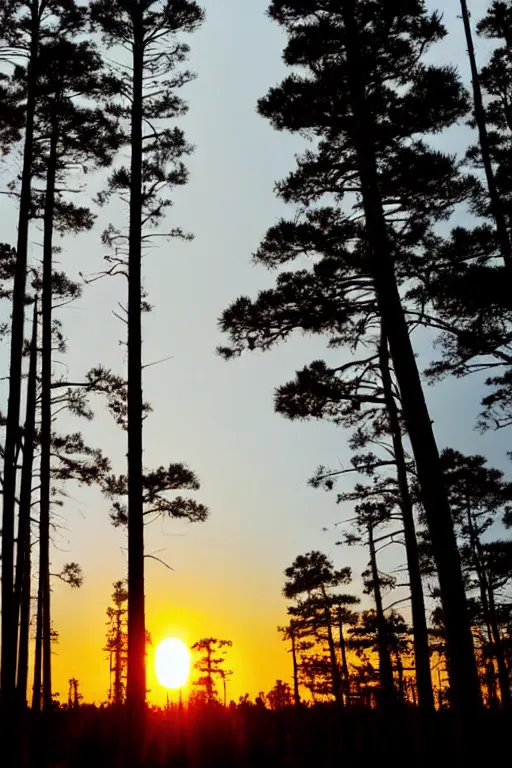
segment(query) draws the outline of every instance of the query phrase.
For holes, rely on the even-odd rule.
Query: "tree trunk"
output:
[[[39,576],[37,605],[36,628],[33,687],[32,708],[32,712],[40,712],[41,706],[42,660],[43,613],[43,597],[44,581],[41,575],[41,559],[39,565]]]
[[[350,681],[347,658],[343,624],[342,609],[340,605],[338,608],[339,634],[339,642],[342,660],[342,665],[345,693],[346,703],[348,706],[350,698]]]
[[[14,279],[12,307],[9,382],[4,461],[2,520],[2,593],[0,686],[2,693],[4,722],[9,721],[12,715],[15,692],[16,666],[16,617],[13,587],[15,499],[16,493],[16,454],[20,439],[20,414],[24,325],[28,236],[31,199],[31,183],[34,134],[35,92],[40,22],[37,3],[32,3],[32,35],[27,70],[27,99],[18,227],[16,268]]]
[[[379,350],[380,369],[396,464],[397,478],[401,501],[400,505],[402,516],[410,586],[416,678],[420,709],[432,711],[435,709],[430,666],[429,642],[423,588],[420,569],[413,508],[409,487],[406,462],[402,439],[399,415],[393,391],[387,338],[382,332]]]
[[[44,219],[43,252],[42,304],[42,356],[41,391],[41,469],[40,492],[40,575],[43,580],[43,705],[46,710],[52,707],[51,650],[50,575],[50,508],[51,486],[51,441],[52,419],[51,407],[52,361],[52,283],[53,261],[52,254],[57,156],[58,126],[54,116],[50,146],[46,184]]]
[[[16,682],[19,700],[24,708],[26,706],[28,665],[31,588],[31,543],[30,526],[34,451],[37,390],[37,342],[38,305],[37,297],[34,303],[33,323],[27,391],[26,412],[19,510],[15,595],[15,603],[19,621],[19,639]]]
[[[128,337],[128,648],[127,703],[134,722],[141,733],[144,715],[146,690],[145,648],[144,560],[143,491],[142,487],[143,465],[143,447],[142,436],[143,414],[142,379],[141,278],[142,163],[142,116],[144,47],[143,38],[142,9],[139,5],[133,12],[133,65],[131,131],[131,173],[129,241]]]
[[[491,212],[494,219],[501,255],[507,268],[512,270],[512,247],[508,231],[503,203],[497,187],[496,179],[492,164],[491,152],[484,105],[471,28],[470,17],[466,0],[460,0],[471,71],[473,91],[474,114],[479,136],[480,151],[488,188]]]
[[[117,706],[121,705],[123,701],[122,688],[122,657],[123,653],[122,644],[122,616],[121,609],[118,607],[116,614],[116,634],[115,657],[115,663],[114,694],[114,702]]]
[[[387,621],[384,613],[382,600],[374,539],[373,524],[368,524],[368,535],[370,555],[370,561],[376,610],[378,643],[379,667],[381,693],[383,702],[389,703],[396,700],[396,690],[394,684],[392,664],[389,650]]]
[[[333,695],[337,704],[343,706],[342,684],[336,653],[332,627],[331,611],[329,606],[326,606],[325,613],[327,629],[328,646],[330,654],[331,664],[332,690]]]
[[[331,666],[331,673],[332,693],[338,705],[343,706],[342,683],[337,659],[332,627],[332,614],[329,596],[328,596],[324,587],[321,590],[324,603],[324,613],[325,627],[327,631],[327,638],[329,650]]]
[[[494,593],[490,584],[488,589],[489,599],[490,619],[494,646],[497,663],[502,707],[508,711],[511,707],[510,681],[504,653],[503,644],[500,632],[497,618]]]
[[[460,560],[439,455],[411,341],[394,272],[392,247],[389,240],[380,191],[374,144],[374,118],[367,110],[365,87],[360,78],[361,66],[360,61],[359,32],[355,16],[355,0],[347,0],[343,7],[345,20],[347,57],[350,68],[349,85],[349,97],[354,118],[354,142],[357,155],[371,269],[375,285],[380,317],[388,340],[395,373],[400,391],[404,416],[415,459],[422,497],[438,572],[445,622],[451,686],[455,708],[468,713],[478,711],[481,706],[481,695]]]
[[[28,545],[25,557],[20,614],[19,649],[17,675],[17,683],[18,697],[24,707],[27,703],[28,667],[29,661],[30,625],[31,593],[31,549],[30,532],[29,534]]]
[[[395,656],[396,660],[396,665],[398,680],[398,686],[399,696],[401,701],[405,701],[405,697],[404,674],[403,665],[400,653],[397,649]]]
[[[207,697],[209,702],[212,702],[214,698],[214,685],[213,681],[212,660],[212,647],[209,643],[207,650]]]
[[[494,596],[490,581],[487,577],[485,566],[485,558],[480,539],[475,527],[469,497],[468,495],[466,500],[467,506],[466,512],[474,563],[481,594],[484,617],[490,631],[490,638],[492,643],[497,664],[501,698],[501,702],[504,709],[510,709],[512,703],[511,699],[509,675],[505,661],[503,645],[496,615]]]
[[[299,688],[298,667],[297,656],[295,631],[292,626],[290,629],[291,648],[293,668],[294,696],[294,701],[296,708],[301,704]]]

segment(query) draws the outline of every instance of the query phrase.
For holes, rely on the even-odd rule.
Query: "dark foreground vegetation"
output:
[[[246,704],[225,708],[215,705],[172,707],[166,710],[150,710],[147,715],[146,740],[141,761],[133,761],[126,740],[126,714],[114,708],[81,707],[77,710],[62,709],[44,717],[36,728],[36,745],[30,766],[48,765],[57,768],[119,768],[132,765],[147,768],[232,768],[312,767],[333,768],[357,760],[361,766],[380,765],[437,766],[484,764],[489,765],[507,752],[510,721],[503,713],[485,713],[475,721],[472,738],[463,745],[453,711],[445,710],[423,720],[415,708],[396,711],[381,711],[355,708],[341,713],[335,705],[288,707],[278,711]]]

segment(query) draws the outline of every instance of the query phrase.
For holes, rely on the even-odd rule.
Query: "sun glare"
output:
[[[191,663],[189,650],[185,644],[177,638],[167,638],[158,645],[155,652],[155,669],[157,678],[159,682],[164,688],[171,689],[178,689],[184,686],[189,676]]]

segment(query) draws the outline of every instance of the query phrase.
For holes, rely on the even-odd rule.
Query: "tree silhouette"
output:
[[[206,696],[206,700],[211,703],[217,700],[216,679],[222,679],[224,688],[224,706],[226,698],[226,688],[225,690],[226,678],[233,673],[225,669],[226,655],[228,648],[232,647],[232,641],[214,638],[203,638],[195,643],[192,647],[192,650],[203,655],[194,663],[194,668],[198,670],[201,674],[200,678],[194,681],[194,685],[203,689]]]
[[[290,651],[292,658],[294,694],[294,703],[297,708],[301,702],[300,696],[299,683],[298,644],[300,636],[300,622],[292,618],[289,622],[287,626],[278,628],[283,640],[290,643]]]
[[[403,654],[410,654],[410,631],[402,615],[393,610],[386,616],[386,640],[389,662],[393,672],[393,665],[396,672],[396,694],[403,702],[406,698],[404,674]],[[381,652],[381,632],[379,628],[380,622],[377,611],[364,611],[358,616],[359,620],[356,626],[352,627],[349,632],[349,646],[363,659],[367,650]],[[391,659],[395,661],[394,666]]]
[[[429,246],[430,253],[422,277],[422,288],[417,291],[418,306],[424,322],[441,331],[440,342],[442,357],[430,366],[428,373],[435,378],[451,372],[458,376],[489,370],[490,376],[486,383],[490,390],[483,400],[479,423],[481,429],[507,427],[511,422],[510,398],[511,366],[510,335],[510,303],[506,287],[510,269],[510,224],[506,212],[510,205],[512,190],[509,171],[511,154],[510,96],[512,92],[512,71],[510,65],[510,10],[504,2],[491,3],[487,14],[477,26],[478,33],[497,42],[486,65],[478,71],[469,14],[463,2],[463,17],[470,55],[474,93],[474,117],[480,141],[467,152],[467,160],[476,172],[469,204],[477,219],[472,229],[459,225],[453,229],[450,238],[434,237]],[[484,184],[479,180],[483,169],[485,178]],[[424,268],[418,263],[419,272]]]
[[[73,1],[63,2],[56,0],[15,0],[1,6],[1,44],[11,57],[26,56],[28,62],[26,67],[23,152],[16,252],[16,265],[12,298],[11,339],[9,373],[9,389],[4,458],[4,478],[2,520],[2,653],[1,673],[2,677],[2,701],[8,713],[12,711],[16,671],[16,627],[13,582],[14,548],[14,531],[17,455],[20,438],[20,416],[27,260],[29,221],[32,202],[32,185],[37,79],[40,74],[39,57],[41,45],[56,34],[69,35],[83,19],[83,12]]]
[[[322,553],[314,551],[297,557],[292,565],[285,570],[286,579],[283,594],[288,599],[295,599],[305,595],[305,599],[299,600],[298,611],[303,621],[307,622],[316,631],[321,630],[325,631],[331,667],[332,694],[338,704],[343,705],[343,688],[336,650],[334,635],[335,618],[333,616],[333,605],[337,598],[329,591],[341,585],[349,583],[351,579],[351,573],[349,568],[336,570],[332,562]]]
[[[32,336],[30,346],[30,359],[28,375],[26,403],[26,414],[23,438],[23,458],[19,505],[16,556],[16,575],[14,595],[14,602],[18,612],[19,626],[16,620],[16,628],[18,633],[16,689],[20,700],[24,705],[27,699],[27,686],[29,655],[30,612],[31,604],[31,508],[36,425],[37,391],[38,325],[38,303],[36,298],[33,309]]]
[[[202,22],[203,14],[197,3],[184,0],[112,2],[108,0],[94,0],[91,4],[91,20],[101,31],[108,46],[128,47],[131,53],[131,81],[125,84],[123,94],[126,98],[120,112],[130,119],[130,168],[117,168],[110,180],[110,193],[118,192],[129,206],[129,234],[125,236],[111,228],[104,238],[105,243],[127,246],[127,260],[122,259],[122,265],[128,269],[128,365],[127,388],[128,452],[128,658],[127,701],[136,723],[141,726],[146,694],[145,665],[143,463],[142,329],[141,324],[142,300],[141,262],[144,244],[149,240],[143,229],[158,226],[170,204],[169,190],[186,183],[187,175],[181,158],[191,151],[181,130],[158,127],[162,120],[175,119],[186,112],[186,106],[177,94],[178,89],[192,79],[190,73],[179,71],[179,67],[186,58],[189,48],[177,37],[181,32],[193,32]],[[171,235],[182,236],[180,230],[173,230]]]
[[[345,538],[347,544],[365,543],[368,547],[370,556],[369,570],[363,573],[366,592],[373,595],[375,602],[375,611],[378,645],[380,689],[380,698],[384,702],[391,705],[396,699],[396,690],[394,684],[388,632],[388,623],[384,610],[382,594],[382,590],[388,581],[388,586],[394,586],[394,581],[386,578],[379,570],[377,562],[377,546],[383,539],[387,539],[389,535],[377,536],[377,528],[382,525],[387,525],[393,519],[390,510],[385,504],[372,501],[364,501],[356,506],[354,523],[359,534],[348,533]],[[356,487],[355,493],[364,495],[364,490]]]
[[[92,227],[92,214],[86,207],[78,208],[63,199],[62,189],[70,170],[78,165],[84,167],[104,167],[109,165],[120,142],[120,135],[115,121],[104,118],[101,109],[87,105],[87,100],[101,92],[104,78],[101,60],[90,43],[57,38],[40,50],[39,58],[42,73],[37,82],[36,126],[35,137],[35,177],[42,175],[46,184],[42,202],[44,231],[43,240],[42,311],[41,426],[40,552],[42,579],[49,580],[44,574],[49,569],[49,541],[51,478],[52,367],[53,295],[53,244],[55,228],[75,232]],[[51,707],[51,656],[49,636],[50,616],[50,595],[48,585],[43,585],[44,611],[43,698],[45,707]]]
[[[490,139],[480,77],[476,60],[470,17],[466,0],[460,0],[463,21],[468,50],[473,88],[474,112],[474,117],[479,137],[479,153],[484,170],[486,179],[490,212],[495,222],[497,240],[502,258],[510,276],[512,268],[512,246],[506,220],[505,207],[496,180]],[[493,20],[503,16],[503,3],[494,3],[491,7],[488,18],[481,27],[482,31],[491,27]]]
[[[320,467],[311,482],[314,487],[320,485],[330,490],[337,477],[350,472],[357,472],[375,477],[374,484],[378,486],[376,473],[394,465],[397,480],[389,478],[383,481],[380,487],[387,496],[395,499],[402,516],[410,584],[413,621],[415,660],[419,702],[422,709],[434,709],[434,703],[431,678],[425,605],[417,547],[413,504],[409,487],[409,475],[412,470],[404,449],[399,401],[390,366],[387,342],[382,332],[380,342],[374,352],[364,359],[348,362],[336,369],[330,368],[321,360],[297,373],[295,380],[279,388],[276,393],[276,410],[291,419],[304,418],[328,419],[339,425],[351,427],[354,431],[349,444],[358,453],[352,458],[353,469],[332,472]],[[363,450],[370,446],[383,454],[381,458],[374,453],[362,454]],[[391,443],[383,442],[389,436]]]
[[[360,603],[360,599],[357,596],[344,594],[335,597],[334,602],[338,627],[338,631],[339,647],[341,655],[341,665],[346,702],[349,703],[351,694],[351,679],[347,655],[346,630],[357,621],[357,613],[352,610],[350,606],[354,606]]]
[[[104,651],[109,654],[110,672],[111,678],[109,698],[117,707],[124,702],[125,696],[127,660],[127,607],[128,595],[125,581],[116,581],[112,595],[113,605],[107,608],[107,636]],[[112,673],[115,677],[112,688]]]
[[[69,680],[68,699],[68,708],[78,709],[80,705],[80,702],[83,698],[82,694],[79,693],[79,682],[77,678],[72,678]]]
[[[305,254],[325,253],[330,258],[314,262],[312,268],[278,275],[278,292],[264,291],[255,304],[243,297],[224,313],[220,326],[230,333],[232,345],[224,352],[229,358],[247,348],[268,348],[298,326],[285,298],[300,290],[301,329],[315,333],[329,313],[337,344],[361,340],[378,314],[386,337],[402,403],[404,422],[411,442],[435,554],[444,605],[454,701],[461,710],[477,710],[480,702],[478,678],[460,563],[437,447],[421,384],[398,285],[408,273],[416,246],[438,220],[447,218],[456,200],[463,199],[472,185],[458,175],[454,160],[430,150],[420,137],[441,130],[467,113],[466,95],[452,70],[423,65],[422,54],[446,33],[437,14],[427,15],[423,3],[413,0],[393,9],[388,3],[363,2],[298,4],[279,0],[270,5],[269,14],[286,29],[289,39],[284,55],[287,65],[302,67],[306,75],[294,73],[259,102],[259,110],[276,128],[302,133],[317,140],[314,147],[298,159],[298,169],[277,186],[280,197],[299,206],[299,217],[293,222],[282,222],[270,230],[256,259],[274,268]]]
[[[270,709],[276,711],[284,709],[292,705],[292,696],[289,685],[281,680],[277,680],[273,688],[268,693],[266,697],[269,703]]]
[[[453,515],[459,534],[462,546],[463,563],[475,574],[485,624],[487,628],[489,644],[497,663],[502,705],[510,709],[511,703],[509,675],[506,664],[496,608],[495,590],[492,583],[497,575],[492,565],[493,551],[498,554],[499,543],[485,542],[481,538],[493,524],[498,513],[504,515],[506,520],[512,509],[512,485],[503,480],[503,473],[498,470],[486,467],[486,459],[481,456],[465,456],[457,451],[446,449],[442,455],[444,472]],[[507,552],[505,562],[509,561]]]
[[[37,405],[41,412],[40,425],[35,434],[36,444],[39,449],[40,466],[39,473],[39,574],[35,666],[34,707],[39,709],[39,643],[42,643],[42,675],[43,705],[47,710],[53,707],[52,680],[50,559],[50,533],[51,507],[62,504],[58,497],[63,483],[72,480],[84,485],[99,483],[105,473],[109,472],[110,464],[100,450],[92,448],[86,444],[81,433],[61,434],[54,431],[54,424],[60,412],[67,410],[75,416],[81,416],[90,419],[94,415],[87,407],[85,400],[53,392],[58,383],[53,381],[51,366],[48,404],[42,377]],[[52,308],[75,298],[79,293],[78,286],[61,274],[53,272],[51,284],[51,304]],[[62,353],[66,351],[66,341],[59,321],[52,321],[51,332],[50,361],[55,351]],[[50,432],[48,437],[45,432],[47,425],[42,417],[44,407],[50,406]],[[44,282],[37,274],[34,280],[34,290],[41,291]],[[44,366],[44,344],[41,353],[42,361],[41,370]],[[42,322],[44,328],[44,316]]]

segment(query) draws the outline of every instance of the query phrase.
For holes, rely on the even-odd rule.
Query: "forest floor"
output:
[[[345,765],[398,767],[433,766],[463,766],[501,764],[500,755],[508,755],[512,718],[503,712],[485,712],[462,732],[453,714],[449,711],[439,712],[427,719],[420,717],[416,709],[404,709],[392,711],[355,709],[340,711],[329,705],[275,711],[254,707],[225,708],[218,706],[205,706],[186,709],[152,710],[148,712],[143,757],[136,760],[132,746],[133,729],[128,728],[123,715],[110,708],[83,706],[76,710],[61,709],[43,717],[24,730],[25,764],[31,768],[194,768],[337,768]]]

